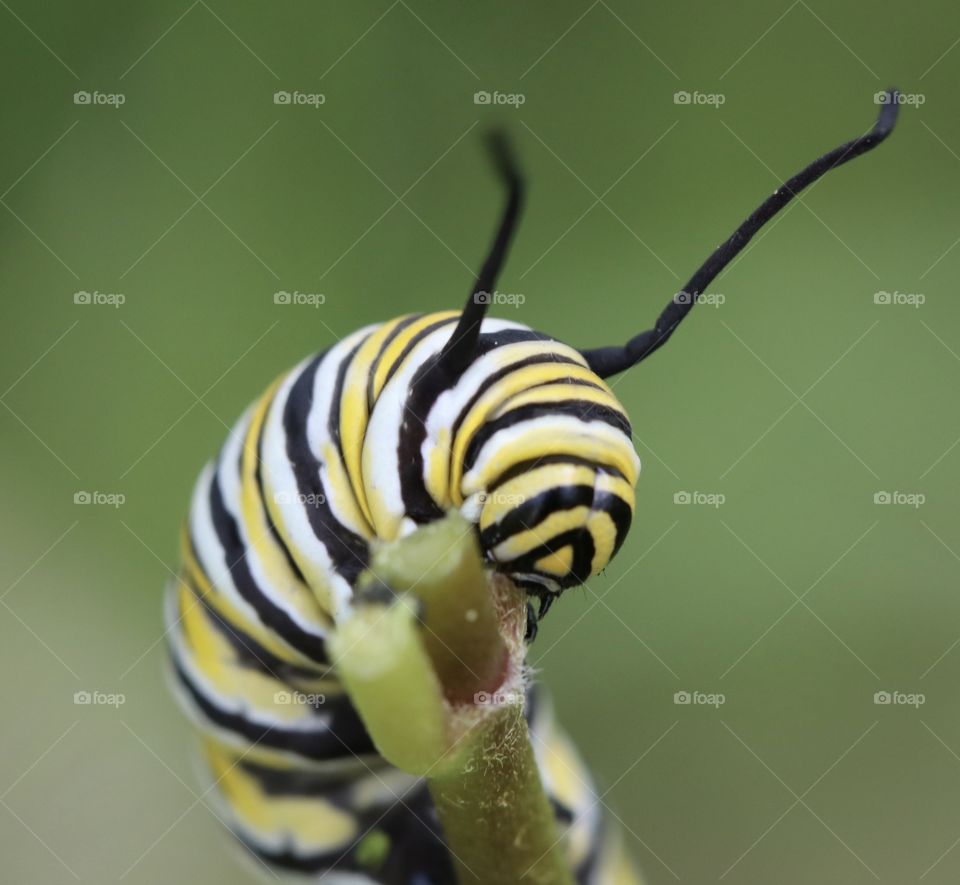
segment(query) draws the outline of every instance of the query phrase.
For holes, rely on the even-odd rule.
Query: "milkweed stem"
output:
[[[427,780],[456,866],[460,884],[497,882],[507,885],[572,885],[573,879],[564,856],[562,840],[558,834],[553,811],[542,788],[521,705],[507,705],[496,712],[477,740],[471,744],[471,752],[452,772]]]
[[[461,885],[496,883],[504,885],[573,885],[552,809],[541,783],[523,712],[525,602],[512,585],[484,569],[472,527],[456,514],[382,547],[374,555],[370,571],[359,581],[354,613],[339,626],[330,643],[336,667],[379,752],[396,767],[427,779]]]

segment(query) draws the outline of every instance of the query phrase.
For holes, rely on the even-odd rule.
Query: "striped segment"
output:
[[[325,643],[333,625],[349,613],[356,578],[369,565],[371,541],[395,539],[455,508],[473,522],[489,563],[535,595],[552,597],[600,572],[620,546],[630,523],[639,468],[627,417],[608,386],[589,370],[579,352],[512,322],[485,319],[475,359],[459,378],[434,378],[428,369],[450,335],[458,312],[411,315],[360,330],[277,380],[237,423],[216,459],[199,477],[182,539],[182,574],[167,590],[166,608],[173,689],[203,736],[203,755],[226,819],[243,843],[269,864],[309,874],[332,870],[323,881],[351,883],[421,882],[427,885],[451,881],[450,862],[425,785],[382,761],[330,666]],[[632,882],[621,872],[587,771],[544,702],[529,697],[527,706],[539,767],[566,835],[565,843],[580,883]]]

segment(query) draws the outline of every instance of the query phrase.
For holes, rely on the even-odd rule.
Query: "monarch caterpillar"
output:
[[[242,416],[217,457],[199,476],[182,536],[182,570],[167,592],[166,615],[175,688],[183,705],[203,733],[203,750],[227,822],[241,840],[267,864],[341,883],[441,883],[453,881],[452,865],[425,784],[381,759],[330,664],[326,639],[348,612],[357,578],[368,565],[371,542],[398,538],[456,508],[474,525],[487,562],[528,595],[528,640],[556,597],[600,571],[616,553],[631,522],[639,466],[626,413],[604,380],[637,364],[663,345],[712,281],[765,223],[812,181],[882,142],[895,126],[899,96],[891,89],[871,131],[825,154],[773,192],[709,258],[661,313],[654,326],[619,346],[580,351],[518,324],[484,316],[521,211],[524,183],[502,138],[492,139],[492,154],[509,196],[492,246],[463,310],[411,315],[361,329],[279,378]],[[573,871],[579,883],[631,882],[612,850],[589,775],[543,699],[528,688],[525,713],[535,736],[542,780],[556,811]],[[369,831],[375,830],[380,848],[372,850]]]

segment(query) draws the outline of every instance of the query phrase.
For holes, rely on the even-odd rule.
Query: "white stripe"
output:
[[[633,459],[639,472],[640,463],[629,437],[617,428],[598,420],[590,420],[568,415],[542,415],[504,428],[493,434],[484,444],[478,453],[470,470],[465,473],[462,482],[463,495],[467,496],[483,490],[480,476],[488,465],[503,451],[509,451],[529,436],[542,437],[541,455],[545,456],[552,455],[561,455],[568,451],[567,442],[574,440],[597,440],[598,450],[607,445],[615,448]]]
[[[280,567],[281,572],[287,579],[283,587],[277,585],[271,580],[263,560],[251,541],[251,536],[242,514],[242,486],[239,463],[256,404],[253,404],[247,411],[224,443],[217,472],[225,508],[235,521],[246,553],[244,560],[256,586],[264,597],[277,608],[286,612],[292,621],[304,632],[321,639],[326,639],[329,630],[314,599],[304,599],[304,590],[286,562],[265,524],[263,530],[265,537],[257,540],[273,546],[282,563]],[[296,597],[300,597],[305,604],[297,604]]]
[[[239,715],[252,724],[263,727],[271,727],[284,731],[292,731],[322,735],[329,734],[332,714],[327,711],[316,713],[303,702],[292,703],[284,708],[298,714],[298,718],[285,719],[271,716],[268,710],[254,707],[252,701],[244,695],[224,695],[207,679],[193,652],[185,641],[182,621],[178,622],[179,610],[175,583],[171,582],[167,592],[164,607],[169,633],[171,654],[195,690],[220,711],[232,715]],[[263,678],[273,683],[277,692],[293,695],[287,684],[267,673],[262,673]],[[217,629],[211,626],[206,629]]]
[[[332,602],[334,620],[340,619],[348,611],[352,590],[348,582],[334,571],[330,554],[325,545],[316,537],[307,514],[308,504],[301,502],[298,484],[287,454],[287,440],[283,422],[283,415],[291,389],[298,378],[315,357],[311,357],[299,364],[284,380],[276,394],[273,406],[267,416],[264,430],[262,471],[265,485],[279,506],[290,546],[296,550],[298,559],[308,580],[328,591]],[[338,366],[360,340],[376,326],[367,326],[338,343],[324,356],[316,370],[312,403],[306,426],[307,437],[313,453],[319,460],[322,443],[329,440],[327,421]],[[332,509],[335,504],[328,497]],[[324,471],[321,466],[320,482]],[[323,493],[328,491],[324,484]]]
[[[363,478],[371,508],[375,529],[379,538],[388,540],[397,537],[404,530],[403,518],[405,514],[402,497],[401,471],[409,471],[412,465],[399,463],[398,448],[405,418],[404,409],[415,373],[432,356],[440,351],[450,338],[450,326],[445,326],[424,337],[409,354],[379,395],[370,418],[363,451]],[[524,327],[515,323],[494,319],[483,321],[482,332],[487,333]],[[437,501],[441,507],[449,505],[449,501]],[[428,438],[430,426],[427,422]]]

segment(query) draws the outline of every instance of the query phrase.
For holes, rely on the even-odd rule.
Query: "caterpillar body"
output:
[[[453,867],[425,783],[394,769],[381,758],[339,682],[326,645],[331,632],[350,612],[356,582],[369,563],[371,545],[403,536],[457,508],[473,524],[487,563],[528,595],[528,639],[555,598],[601,571],[620,547],[632,519],[638,468],[629,419],[604,378],[626,370],[663,345],[709,283],[773,214],[826,171],[880,143],[893,127],[898,104],[892,95],[871,132],[826,154],[775,192],[710,257],[649,329],[621,346],[581,351],[519,324],[484,316],[521,208],[522,181],[502,140],[493,141],[493,156],[509,191],[507,210],[464,310],[410,315],[361,329],[280,377],[244,414],[197,483],[182,536],[180,577],[168,589],[165,607],[174,685],[181,703],[202,732],[203,754],[226,822],[262,863],[334,883],[436,885],[454,881]],[[624,885],[634,881],[613,832],[604,825],[600,801],[576,750],[553,719],[548,700],[530,685],[525,707],[544,787],[552,801],[574,877],[583,885]]]
[[[369,739],[330,669],[324,638],[349,609],[355,581],[368,564],[370,541],[396,537],[456,506],[473,520],[490,563],[542,595],[582,581],[605,565],[628,529],[639,465],[623,408],[578,352],[514,323],[484,319],[471,365],[446,389],[417,390],[418,371],[441,351],[460,319],[459,311],[405,317],[360,330],[282,377],[240,419],[219,455],[197,484],[184,537],[184,574],[170,606],[174,669],[186,707],[207,732],[206,750],[235,827],[249,845],[274,863],[314,870],[361,871],[353,842],[392,805],[400,806],[390,843],[403,846],[407,861],[437,865],[446,859],[442,843],[422,832],[433,814],[426,806],[416,815],[403,806],[429,805],[424,788],[396,775],[386,783]],[[589,777],[545,706],[530,701],[530,723],[541,751],[544,778],[560,820],[571,826],[571,861],[582,882],[612,881],[602,868],[617,861],[594,849],[603,843]],[[420,395],[432,403],[419,421],[403,419],[403,404]],[[339,811],[331,786],[342,782]],[[415,881],[407,868],[397,882]]]

